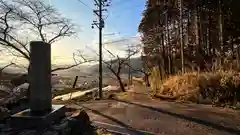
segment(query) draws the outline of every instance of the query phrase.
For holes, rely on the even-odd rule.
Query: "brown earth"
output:
[[[132,134],[151,134],[149,133],[143,133],[143,131],[147,131],[153,134],[168,135],[201,135],[205,134],[210,135],[229,135],[240,134],[240,111],[236,111],[229,109],[213,107],[208,105],[192,104],[172,102],[160,101],[156,99],[149,98],[147,89],[140,85],[136,85],[126,93],[118,95],[116,99],[109,100],[93,101],[82,103],[69,105],[70,107],[79,108],[85,108],[88,112],[92,121],[98,123],[104,123],[113,127],[121,127],[122,131],[128,131]]]

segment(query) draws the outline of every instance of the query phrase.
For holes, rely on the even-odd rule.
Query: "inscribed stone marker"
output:
[[[36,113],[44,113],[52,110],[52,104],[51,83],[51,48],[50,44],[40,41],[32,41],[30,44],[30,73],[29,71],[30,78],[29,83],[30,81],[30,108],[31,112]]]

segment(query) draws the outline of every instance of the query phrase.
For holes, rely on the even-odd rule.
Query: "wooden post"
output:
[[[78,76],[76,76],[74,82],[73,86],[71,87],[74,89],[76,85],[78,78]]]

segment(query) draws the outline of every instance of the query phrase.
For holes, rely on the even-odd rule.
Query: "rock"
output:
[[[68,121],[66,120],[68,119],[66,119],[62,120],[63,121],[59,124],[55,125],[52,126],[54,127],[52,127],[54,131],[55,131],[59,134],[64,135],[66,135],[70,133],[71,128]]]
[[[0,107],[0,121],[4,120],[6,117],[10,116],[10,111],[6,108]]]
[[[20,135],[35,135],[37,132],[34,130],[26,130],[28,131],[24,131],[19,134]]]
[[[98,92],[97,91],[93,91],[92,94],[92,99],[96,100],[98,97]]]
[[[109,95],[108,95],[107,99],[112,99],[116,98],[116,95],[115,94],[111,94]]]
[[[81,120],[82,124],[84,124],[88,126],[90,123],[90,119],[88,115],[85,111],[81,109],[82,110],[78,110],[74,112],[71,116],[71,118],[72,118],[80,122]]]
[[[87,113],[83,110],[77,110],[77,111],[73,113],[71,117],[69,119],[69,125],[71,128],[71,135],[78,135],[82,134],[88,130],[90,126],[90,119]]]
[[[88,92],[85,94],[86,96],[94,94],[93,93],[93,91],[89,91],[91,92]]]
[[[42,134],[43,135],[59,135],[59,133],[55,131],[47,131]],[[64,134],[63,133],[63,135],[64,135]]]
[[[2,132],[0,134],[1,135],[15,134],[16,130],[18,133],[16,134],[20,135],[34,135],[38,134],[45,135],[82,135],[86,134],[87,135],[91,135],[95,130],[92,128],[89,116],[88,115],[84,110],[80,110],[70,109],[67,111],[73,111],[75,112],[71,115],[67,117],[59,119],[61,120],[56,122],[55,122],[49,127],[37,129],[29,129],[18,131],[18,129],[14,129],[8,128],[7,124],[0,125],[0,130],[4,132]]]
[[[16,77],[11,80],[11,84],[15,85],[13,86],[18,86],[27,82],[28,82],[28,75],[26,74],[22,74],[24,75],[18,76]]]

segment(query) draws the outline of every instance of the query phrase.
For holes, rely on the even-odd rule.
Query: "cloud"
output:
[[[128,46],[136,46],[141,44],[140,39],[138,35],[131,37],[126,37],[119,35],[121,36],[116,36],[108,38],[107,37],[103,39],[103,48],[102,53],[103,51],[103,56],[104,60],[109,60],[113,58],[111,54],[107,51],[110,51],[113,55],[121,57],[126,57],[128,54],[127,49],[128,51]],[[99,47],[98,40],[94,40],[91,46],[87,46],[87,49],[91,50],[93,57],[98,58]],[[141,53],[140,52],[133,57],[139,57]]]
[[[83,53],[82,54],[88,58],[93,59],[98,59],[98,52],[99,48],[98,41],[98,36],[94,36],[93,40],[76,37],[68,37],[61,40],[52,44],[51,50],[52,56],[52,64],[57,64],[61,65],[66,64],[73,64],[74,62],[73,57],[73,53],[76,53],[78,49],[79,50]],[[140,44],[140,39],[138,35],[137,35],[133,37],[126,37],[119,35],[113,36],[108,36],[103,38],[103,56],[104,60],[108,60],[112,59],[112,58],[111,54],[106,50],[109,50],[112,54],[117,55],[120,57],[126,57],[127,55],[127,51],[128,45],[136,45]],[[0,65],[2,65],[8,63],[12,60],[17,63],[20,64],[27,65],[28,63],[29,62],[23,59],[10,56],[6,56],[8,57],[1,57],[0,60]],[[132,57],[139,57],[141,53],[139,53]]]

